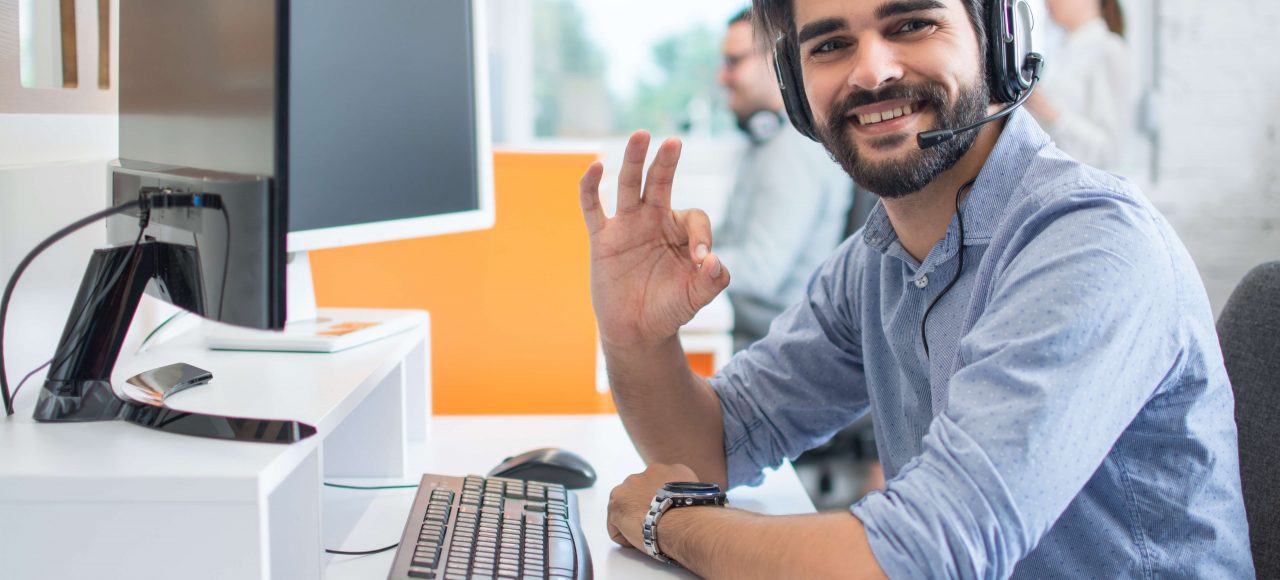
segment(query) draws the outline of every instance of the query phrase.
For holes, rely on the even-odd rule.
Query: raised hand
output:
[[[599,186],[604,169],[600,162],[592,163],[580,182],[580,202],[590,237],[592,299],[604,345],[625,348],[653,346],[675,335],[681,326],[729,284],[729,274],[712,251],[711,228],[706,214],[699,210],[676,211],[671,208],[671,190],[682,144],[673,138],[662,143],[646,177],[642,177],[650,136],[639,130],[629,139],[619,179],[616,216],[607,219],[599,201]]]

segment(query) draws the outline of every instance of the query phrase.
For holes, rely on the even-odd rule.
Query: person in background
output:
[[[785,119],[784,105],[770,59],[754,41],[749,8],[731,18],[722,49],[724,59],[717,80],[728,92],[729,106],[751,144],[742,158],[721,224],[714,233],[720,258],[734,269],[735,276],[727,291],[735,312],[734,331],[735,350],[741,350],[765,335],[774,317],[801,299],[808,276],[843,240],[853,189],[852,181],[820,145],[805,138]]]
[[[1115,170],[1122,165],[1133,120],[1134,101],[1131,95],[1130,55],[1124,40],[1124,19],[1118,0],[1045,0],[1050,18],[1068,32],[1062,50],[1054,53],[1052,65],[1046,68],[1045,80],[1025,104],[1045,130],[1062,150],[1084,163],[1108,170]]]

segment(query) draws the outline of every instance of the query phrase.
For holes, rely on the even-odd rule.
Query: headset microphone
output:
[[[1032,52],[1026,55],[1024,67],[1030,74],[1031,79],[1030,86],[1011,104],[996,113],[964,127],[953,129],[943,129],[919,133],[917,137],[917,142],[920,149],[927,149],[948,141],[952,139],[959,134],[977,129],[986,124],[1010,115],[1013,111],[1025,103],[1040,80],[1040,76],[1044,61],[1040,54]]]

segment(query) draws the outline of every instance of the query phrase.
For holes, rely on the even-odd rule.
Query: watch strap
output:
[[[658,529],[658,524],[668,510],[679,507],[706,506],[724,506],[726,502],[726,496],[722,491],[715,495],[689,495],[673,494],[665,490],[660,490],[651,502],[649,511],[646,515],[642,531],[643,540],[645,551],[652,557],[664,563],[680,566],[680,564],[662,552],[659,542]]]

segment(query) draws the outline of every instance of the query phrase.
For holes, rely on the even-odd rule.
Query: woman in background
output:
[[[1084,163],[1113,171],[1123,165],[1128,138],[1133,126],[1133,102],[1131,91],[1130,57],[1124,39],[1124,22],[1119,0],[1045,0],[1050,18],[1065,29],[1067,36],[1061,51],[1054,54],[1042,84],[1027,101],[1026,106],[1061,149]]]

